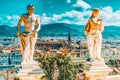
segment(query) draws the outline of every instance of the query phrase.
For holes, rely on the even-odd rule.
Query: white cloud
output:
[[[87,20],[90,15],[91,11],[81,12],[74,10],[73,10],[69,12],[66,12],[60,15],[55,14],[54,13],[52,17],[47,17],[45,13],[44,16],[41,17],[41,24],[45,24],[54,23],[64,23],[73,24],[84,25],[85,24]],[[87,18],[84,18],[84,16],[87,16]]]
[[[72,24],[85,25],[87,21],[90,16],[92,11],[88,10],[86,10],[83,12],[78,11],[74,10],[70,10],[72,11],[69,11],[59,15],[57,14],[53,14],[53,16],[51,17],[49,17],[45,14],[47,13],[43,13],[41,17],[40,15],[41,20],[41,24],[45,24],[58,23],[65,23]],[[111,6],[107,6],[103,8],[100,10],[100,16],[103,20],[104,27],[105,26],[113,25],[116,26],[120,26],[120,10],[118,10],[114,12]],[[17,15],[6,15],[8,16],[4,15],[0,15],[0,25],[5,25],[16,26],[20,17]]]
[[[53,19],[51,20],[58,20],[62,18],[62,15],[59,15],[53,14]]]
[[[51,21],[51,18],[46,16],[46,12],[45,14],[44,12],[40,18],[41,18],[40,21],[41,19],[41,24],[47,24],[51,23],[52,19]]]
[[[74,10],[70,10],[72,11],[66,12],[64,13],[59,15],[55,14],[54,13],[52,17],[48,17],[45,15],[44,19],[43,17],[44,21],[44,22],[47,22],[44,24],[55,23],[59,23],[57,22],[61,23],[76,24],[81,25],[85,25],[92,12],[93,11],[87,10],[83,11],[85,12],[81,12]],[[107,6],[103,8],[100,10],[100,16],[103,20],[104,27],[105,26],[113,25],[116,26],[120,26],[120,10],[118,10],[114,12],[113,11],[112,7],[111,6]],[[46,21],[45,20],[46,18]]]
[[[10,16],[6,16],[7,20],[9,20],[13,17]]]
[[[8,25],[12,27],[15,26],[17,26],[18,21],[20,17],[17,15],[0,15],[0,25]]]
[[[76,4],[73,4],[74,7],[83,7],[81,8],[86,9],[91,8],[91,5],[90,5],[86,2],[82,0],[77,0]]]
[[[67,3],[71,3],[71,0],[66,0]]]
[[[116,26],[120,26],[120,10],[116,10],[118,11],[113,12],[113,10],[111,6],[107,6],[103,8],[100,12],[101,17],[103,20],[104,25],[107,26],[112,25]]]

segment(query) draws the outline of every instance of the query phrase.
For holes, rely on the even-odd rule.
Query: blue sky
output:
[[[19,19],[22,14],[27,12],[26,10],[26,6],[29,4],[33,4],[35,7],[35,14],[38,14],[40,16],[41,20],[41,24],[59,23],[66,23],[71,24],[85,25],[86,22],[90,16],[92,8],[99,8],[101,13],[100,15],[104,22],[105,27],[106,26],[110,25],[114,25],[116,26],[120,25],[120,8],[119,6],[120,0],[86,0],[1,0],[0,3],[0,25],[5,25],[16,26]]]

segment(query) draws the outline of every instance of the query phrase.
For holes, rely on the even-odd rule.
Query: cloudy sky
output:
[[[120,26],[120,0],[86,0],[18,0],[0,0],[0,25],[3,25],[16,26],[19,19],[22,14],[27,12],[26,10],[26,6],[29,4],[33,4],[35,7],[35,14],[38,14],[40,16],[41,20],[41,24],[45,24],[58,23],[66,23],[70,24],[85,25],[87,21],[91,14],[91,10],[94,8],[98,8],[100,11],[100,16],[103,20],[104,25],[107,26],[112,25],[116,26]]]

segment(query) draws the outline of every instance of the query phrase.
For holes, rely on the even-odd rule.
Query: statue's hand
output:
[[[88,32],[87,31],[83,32],[86,34],[84,35],[88,35]]]
[[[20,32],[15,33],[18,35],[16,36],[20,36]]]
[[[99,17],[98,21],[102,21],[101,17],[100,19]]]
[[[37,33],[36,29],[35,31],[34,29],[33,33]]]
[[[33,36],[35,36],[37,32],[35,29],[32,33]]]

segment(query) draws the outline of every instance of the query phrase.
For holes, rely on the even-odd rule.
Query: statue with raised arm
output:
[[[17,28],[17,35],[19,39],[21,50],[23,62],[21,63],[26,64],[32,64],[36,63],[33,59],[34,53],[35,45],[37,38],[37,33],[40,29],[40,21],[39,16],[34,14],[33,11],[34,13],[34,6],[32,5],[28,5],[27,8],[28,13],[22,15],[18,23]],[[24,31],[21,35],[20,32],[20,28],[22,23],[24,23]]]
[[[104,60],[101,55],[101,48],[102,40],[102,36],[101,32],[105,31],[104,30],[103,26],[102,25],[102,20],[99,16],[99,10],[97,9],[93,9],[92,14],[87,23],[85,27],[85,32],[84,30],[86,37],[87,35],[87,43],[90,55],[91,60],[93,61],[97,60],[101,61],[105,61]]]

